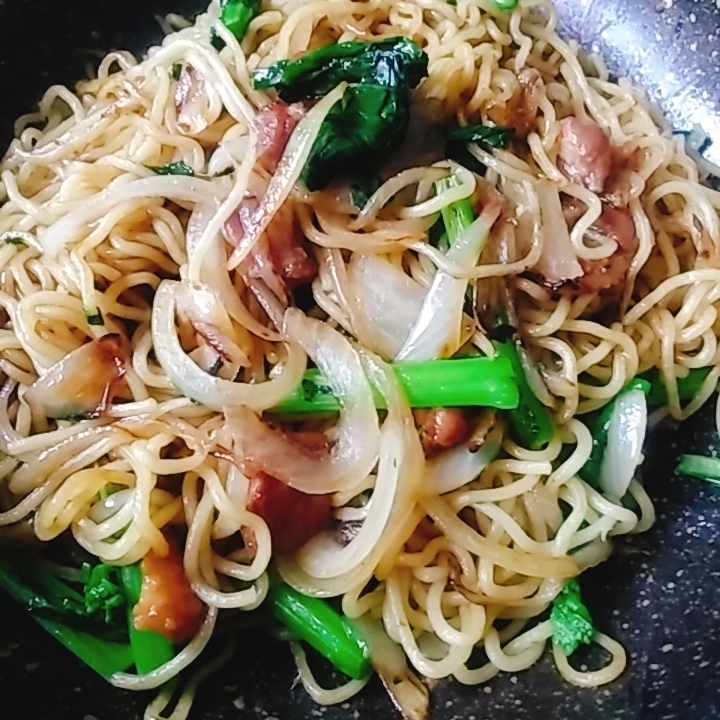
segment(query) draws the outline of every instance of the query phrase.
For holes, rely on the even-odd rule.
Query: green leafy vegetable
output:
[[[146,165],[147,168],[159,175],[171,175],[194,176],[194,169],[188,165],[183,161],[174,162],[168,163],[162,166],[152,166]]]
[[[553,602],[550,618],[552,630],[552,641],[557,646],[567,655],[571,654],[582,644],[590,643],[594,634],[594,629],[592,619],[588,610],[581,600],[580,586],[577,579],[571,579],[564,587]]]
[[[441,217],[444,233],[438,240],[438,248],[445,249],[454,242],[475,219],[475,215],[471,204],[468,198],[445,205],[441,210]],[[438,193],[460,184],[459,178],[454,174],[435,182],[435,188]]]
[[[700,390],[712,368],[706,367],[702,368],[691,369],[685,377],[678,378],[677,383],[678,394],[681,401],[689,401],[695,398]],[[650,383],[650,389],[647,396],[648,404],[654,406],[663,405],[668,402],[668,397],[667,390],[660,374],[655,368],[640,376]]]
[[[650,382],[638,376],[632,380],[601,411],[589,415],[586,421],[592,435],[593,442],[590,456],[578,473],[582,479],[594,487],[598,487],[603,459],[608,440],[608,434],[616,400],[625,392],[632,390],[641,390],[647,394],[650,390]]]
[[[518,352],[517,339],[511,339],[504,343],[495,343],[495,347],[500,358],[506,358],[511,362],[519,388],[520,400],[518,407],[508,410],[508,415],[512,431],[517,440],[525,447],[535,450],[541,449],[552,439],[554,431],[552,419],[548,410],[535,395],[528,382]]]
[[[15,245],[24,245],[25,241],[20,237],[10,236],[11,237],[6,237],[4,240],[5,243]]]
[[[133,610],[140,597],[143,579],[140,564],[136,564],[122,567],[120,571],[121,582],[127,605],[127,624],[134,663],[138,673],[145,674],[153,671],[171,660],[175,654],[173,645],[168,639],[156,632],[136,629],[134,623]]]
[[[508,409],[517,407],[519,399],[516,375],[509,360],[505,358],[470,357],[454,359],[401,363],[394,364],[393,368],[405,392],[411,407],[419,408],[475,406]],[[299,388],[269,412],[279,416],[312,415],[330,415],[338,412],[340,408],[325,379],[317,370],[308,370]],[[375,403],[378,408],[385,408],[384,401],[381,395],[375,394]]]
[[[371,670],[368,645],[355,627],[343,616],[338,613],[325,601],[304,595],[284,584],[272,586],[268,594],[269,606],[274,616],[279,620],[297,637],[307,642],[345,674],[355,679],[361,679],[367,677]]]
[[[89,614],[97,613],[103,616],[106,623],[110,624],[115,621],[118,609],[125,605],[125,597],[120,587],[117,583],[117,568],[104,563],[93,566],[85,562],[82,569],[82,579],[85,585],[84,590],[85,606]]]
[[[458,141],[466,143],[476,143],[493,148],[506,148],[512,135],[513,129],[497,125],[486,125],[480,123],[463,126],[453,126],[446,131],[446,139],[450,141]]]
[[[685,454],[680,457],[679,463],[676,469],[678,473],[705,480],[716,485],[720,485],[720,458],[697,455]]]
[[[500,11],[510,11],[514,9],[518,4],[518,0],[489,0],[490,4]]]
[[[445,153],[447,158],[454,160],[468,169],[481,175],[485,173],[486,168],[467,148],[468,143],[476,143],[485,149],[496,148],[506,148],[512,136],[512,129],[496,125],[486,125],[480,123],[463,126],[452,126],[445,131]]]
[[[89,325],[94,326],[104,326],[104,319],[101,310],[98,308],[96,308],[97,312],[93,313],[86,313],[86,319]]]
[[[382,184],[381,178],[372,172],[367,172],[356,176],[350,187],[349,195],[351,203],[360,210],[365,207],[370,198]]]
[[[260,8],[260,0],[220,0],[220,6],[221,10],[220,15],[220,20],[238,40],[242,40],[252,19],[256,16]]]
[[[0,587],[27,609],[35,620],[90,667],[104,677],[109,678],[113,673],[127,670],[134,662],[129,644],[123,641],[126,637],[125,629],[106,625],[104,614],[88,607],[83,594],[55,575],[35,557],[15,552],[10,556],[0,557]]]
[[[393,38],[371,43],[352,41],[325,46],[296,60],[283,60],[254,72],[253,81],[257,89],[275,89],[283,100],[290,102],[322,97],[343,81],[350,84],[343,97],[331,110],[322,125],[303,173],[303,178],[310,191],[322,188],[336,175],[360,163],[365,165],[383,156],[404,137],[409,119],[410,92],[427,74],[428,57],[418,45],[406,38]]]
[[[170,72],[170,78],[176,81],[179,80],[183,67],[182,63],[174,63],[171,67]]]

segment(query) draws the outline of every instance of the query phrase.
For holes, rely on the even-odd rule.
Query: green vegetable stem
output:
[[[501,126],[478,123],[464,126],[455,125],[448,128],[445,133],[445,153],[447,158],[454,160],[468,169],[480,175],[484,175],[486,168],[468,149],[467,144],[474,143],[487,150],[493,148],[506,148],[512,136],[512,129]]]
[[[650,390],[650,383],[645,379],[638,377],[631,380],[620,393],[598,413],[588,419],[588,426],[592,435],[593,443],[590,456],[579,472],[580,477],[594,487],[598,486],[603,459],[608,441],[608,434],[612,417],[617,399],[624,393],[631,390],[641,390],[647,394]]]
[[[343,673],[354,679],[361,679],[367,676],[371,670],[368,646],[356,628],[343,616],[338,613],[325,601],[304,595],[284,584],[277,584],[270,589],[268,597],[272,614],[300,639],[306,641]]]
[[[352,41],[328,45],[295,60],[282,60],[268,67],[257,70],[253,77],[255,87],[262,90],[275,89],[282,99],[289,102],[322,97],[343,81],[349,83],[349,87],[324,120],[303,173],[303,179],[310,190],[322,188],[336,175],[379,159],[401,141],[405,134],[409,120],[410,92],[427,74],[428,58],[424,51],[410,39],[398,37],[371,43]]]
[[[677,383],[678,394],[681,401],[689,401],[695,398],[700,390],[712,368],[706,367],[702,368],[691,369],[685,377],[678,378]],[[655,368],[641,375],[650,385],[650,389],[647,395],[648,405],[657,406],[665,405],[668,401],[668,396],[666,387],[662,379],[660,374]]]
[[[88,583],[81,593],[51,572],[47,565],[35,557],[17,553],[12,555],[0,557],[0,587],[28,610],[33,618],[54,637],[93,670],[105,678],[110,678],[114,673],[125,671],[132,666],[134,660],[132,651],[128,643],[124,625],[116,627],[115,613],[123,601],[118,602],[113,588],[103,583],[104,577],[95,574],[96,584]]]
[[[706,480],[716,485],[720,485],[720,458],[707,456],[684,454],[680,458],[676,471],[681,474]]]
[[[260,0],[221,0],[220,5],[220,20],[238,40],[242,40],[252,19],[256,16],[260,8]]]
[[[175,162],[168,163],[162,166],[145,166],[150,170],[159,175],[171,175],[194,176],[194,169],[188,165],[183,161],[177,161]]]
[[[511,362],[519,389],[520,400],[518,406],[508,411],[511,429],[515,437],[520,444],[533,450],[541,449],[552,439],[554,431],[552,419],[548,410],[534,394],[527,380],[518,352],[515,338],[506,342],[494,344],[499,357],[505,358]]]
[[[567,655],[571,654],[582,644],[589,644],[593,638],[594,630],[592,619],[588,610],[581,600],[581,591],[577,579],[571,579],[564,587],[553,602],[550,618],[552,630],[552,642],[557,646]]]
[[[140,565],[137,563],[120,568],[120,576],[128,608],[127,617],[127,625],[134,663],[138,674],[145,674],[153,671],[171,660],[175,656],[174,648],[171,642],[161,634],[151,631],[137,630],[134,624],[133,609],[139,600],[143,581]]]
[[[405,392],[411,407],[420,408],[473,406],[512,409],[518,407],[519,397],[517,377],[510,361],[506,358],[469,357],[464,358],[394,364],[393,368]],[[308,370],[301,386],[291,395],[271,411],[274,415],[287,416],[313,414],[324,415],[336,413],[341,409],[323,376],[316,370]],[[380,410],[385,407],[382,395],[375,394],[375,404]]]

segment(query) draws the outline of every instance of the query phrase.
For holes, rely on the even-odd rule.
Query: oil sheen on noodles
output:
[[[316,537],[296,553],[275,558],[283,580],[308,595],[341,598],[343,610],[395,658],[396,699],[421,709],[428,693],[413,674],[483,684],[500,671],[517,672],[537,661],[552,633],[549,621],[537,622],[568,579],[609,556],[613,536],[647,529],[653,522],[652,506],[638,478],[629,483],[629,502],[590,486],[577,475],[593,451],[585,416],[610,402],[636,375],[655,369],[667,389],[667,400],[649,419],[685,419],[713,393],[720,374],[718,305],[720,301],[720,195],[701,185],[697,166],[685,153],[683,138],[660,130],[633,86],[612,82],[599,59],[584,59],[556,34],[556,12],[546,0],[526,0],[510,13],[482,0],[289,0],[268,0],[240,42],[221,24],[216,2],[191,25],[174,15],[165,21],[167,37],[140,62],[126,52],[110,53],[75,93],[50,87],[35,113],[21,117],[1,167],[0,300],[6,318],[0,334],[0,478],[0,526],[26,523],[40,540],[51,541],[69,529],[85,551],[119,566],[168,552],[168,527],[184,538],[184,569],[193,591],[210,609],[198,633],[170,664],[146,676],[118,675],[114,684],[137,689],[159,687],[192,662],[206,644],[223,609],[257,609],[268,593],[273,547],[267,521],[248,509],[249,479],[233,454],[251,429],[266,437],[255,414],[272,407],[298,387],[309,360],[319,365],[342,404],[335,445],[315,489],[311,463],[285,479],[303,492],[331,492],[334,518],[364,524],[349,546]],[[337,187],[307,193],[298,178],[324,118],[346,90],[342,83],[308,110],[294,129],[272,178],[257,163],[257,115],[273,101],[251,84],[253,70],[336,41],[412,38],[429,57],[429,72],[411,98],[449,121],[512,124],[526,102],[527,126],[506,150],[471,145],[470,151],[487,169],[482,178],[447,160],[409,163],[377,190],[361,213]],[[555,437],[540,451],[517,445],[498,416],[482,415],[497,449],[478,460],[463,446],[426,462],[412,415],[388,360],[446,343],[406,345],[408,312],[420,313],[429,296],[472,286],[479,306],[491,307],[498,278],[513,295],[531,386],[554,417]],[[318,266],[310,304],[287,312],[277,293],[252,294],[242,268],[279,212],[295,218]],[[124,357],[123,391],[97,418],[64,420],[36,382],[59,371],[72,378],[72,353],[103,336],[115,336]],[[469,265],[429,243],[428,230],[446,204],[473,195],[498,204],[486,253]],[[593,124],[609,139],[617,171],[613,198],[573,177],[558,150],[568,116]],[[625,653],[619,644],[599,632],[594,638],[612,657],[606,666],[581,672],[555,647],[557,668],[567,681],[586,688],[607,683],[624,671]],[[249,196],[264,204],[262,217],[234,247],[222,239],[233,214]],[[324,691],[313,677],[300,645],[292,645],[304,684],[317,702],[343,702],[365,683]],[[604,208],[614,202],[634,229],[630,250],[602,225]],[[463,324],[455,346],[490,355],[494,350],[481,325]],[[676,381],[697,367],[710,369],[696,399],[683,404]],[[191,68],[192,99],[177,100],[177,68]],[[158,175],[150,168],[183,161],[195,176]],[[219,540],[240,534],[253,542],[225,552]],[[445,195],[433,193],[434,181],[453,174],[457,182]],[[201,672],[172,717],[185,716]],[[586,281],[567,293],[555,287],[584,273]],[[111,507],[97,495],[109,483],[117,489]],[[79,371],[100,372],[102,359],[89,357]],[[469,662],[476,647],[484,646],[486,661],[478,667]],[[380,328],[372,303],[394,315]],[[378,421],[372,395],[383,397],[387,411]],[[616,270],[620,275],[605,286],[591,284]],[[564,260],[552,251],[559,237],[564,244]],[[570,200],[581,210],[569,221]],[[152,712],[168,701],[167,687]]]

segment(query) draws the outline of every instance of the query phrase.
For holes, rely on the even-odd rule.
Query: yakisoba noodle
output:
[[[198,633],[169,664],[146,676],[116,674],[112,682],[125,688],[157,688],[191,663],[210,639],[220,609],[257,609],[268,592],[273,542],[265,519],[247,509],[248,480],[233,460],[232,408],[271,409],[299,385],[307,364],[329,342],[361,369],[360,395],[374,385],[389,410],[365,430],[371,459],[355,459],[363,472],[334,486],[334,518],[356,523],[374,514],[363,546],[338,547],[336,558],[307,549],[276,559],[283,579],[307,594],[340,598],[347,617],[377,620],[420,675],[475,684],[529,667],[540,657],[552,633],[549,619],[537,622],[566,580],[609,556],[612,536],[645,530],[653,523],[653,507],[637,478],[629,486],[630,504],[600,493],[577,476],[592,452],[592,436],[582,416],[604,406],[638,374],[656,368],[667,389],[668,402],[650,418],[687,418],[713,393],[720,376],[718,305],[720,298],[720,195],[701,184],[697,164],[685,154],[683,139],[660,130],[634,88],[611,81],[599,60],[584,60],[556,34],[556,11],[543,0],[529,0],[509,14],[482,0],[272,2],[251,22],[241,45],[220,21],[216,4],[191,25],[173,15],[166,21],[168,37],[141,62],[124,52],[111,53],[74,94],[61,86],[48,89],[36,113],[21,117],[1,171],[4,203],[0,211],[0,300],[7,318],[0,335],[1,525],[31,521],[35,536],[48,542],[69,529],[86,552],[120,566],[168,550],[167,527],[185,528],[184,567],[194,592],[210,608]],[[272,180],[258,170],[254,117],[272,98],[253,87],[252,71],[336,41],[398,37],[414,39],[429,57],[429,74],[413,93],[413,103],[431,102],[460,123],[485,121],[520,93],[523,70],[536,69],[542,77],[526,139],[506,149],[469,148],[486,169],[484,181],[449,161],[404,169],[379,189],[361,211],[338,198],[337,187],[312,193],[277,179],[283,170],[297,178],[323,116],[344,91],[340,86],[311,110],[293,135]],[[355,254],[379,256],[425,293],[438,272],[470,281],[480,295],[494,278],[504,278],[515,299],[520,336],[534,368],[530,385],[553,413],[556,435],[542,451],[518,446],[501,422],[492,429],[502,452],[474,475],[429,480],[433,461],[425,462],[409,408],[388,365],[378,357],[377,335],[357,305]],[[605,294],[555,292],[536,270],[546,249],[546,201],[561,192],[585,206],[568,232],[576,262],[608,259],[619,245],[608,233],[585,240],[604,210],[599,194],[568,178],[557,161],[562,117],[589,117],[606,132],[614,148],[631,148],[634,160],[625,173],[624,193],[638,243],[609,304]],[[235,249],[223,241],[222,230],[248,194],[261,195],[268,182],[280,195],[270,215],[290,206],[320,266],[307,316],[295,310],[293,331],[266,321],[278,309],[250,303],[239,268],[268,222]],[[127,339],[126,392],[95,419],[56,420],[32,410],[23,397],[30,385],[83,343],[111,333]],[[472,195],[479,184],[502,195],[515,221],[504,226],[505,256],[486,255],[469,269],[428,242],[428,231],[443,205]],[[179,282],[210,288],[223,310],[218,317],[239,361],[209,374],[207,348],[180,318]],[[558,647],[553,648],[558,670],[568,682],[593,688],[619,677],[627,662],[621,645],[598,631],[594,638],[612,657],[601,670],[577,671]],[[313,679],[300,645],[292,644],[302,680],[317,702],[343,702],[365,682],[325,691]],[[176,103],[176,65],[190,67],[203,84],[193,118]],[[676,381],[692,368],[711,368],[698,396],[687,405],[681,404]],[[494,350],[481,325],[470,326],[465,318],[461,342],[489,355]],[[150,168],[182,160],[196,176],[157,175]],[[423,699],[428,692],[404,669],[405,698]],[[254,542],[222,554],[220,541],[241,531]],[[444,194],[433,195],[433,182],[452,173],[459,182]],[[476,646],[483,646],[488,660],[478,668],[468,661]],[[200,678],[195,679],[175,712],[183,715]],[[166,690],[151,709],[158,712],[172,694]],[[116,489],[111,501],[99,499],[108,484]],[[211,30],[225,43],[219,52],[211,42]]]

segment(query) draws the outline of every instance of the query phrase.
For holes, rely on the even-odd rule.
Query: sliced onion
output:
[[[308,452],[289,441],[283,433],[271,429],[245,408],[227,408],[226,413],[234,431],[235,449],[241,463],[260,469],[292,487],[310,494],[316,494],[336,492],[370,473],[377,460],[380,438],[379,426],[372,391],[358,354],[347,339],[326,323],[306,317],[300,310],[290,308],[285,315],[285,328],[288,340],[301,346],[317,365],[341,406],[340,418],[333,430],[333,445],[329,455]]]
[[[424,480],[424,486],[428,493],[444,494],[455,490],[477,478],[480,474],[498,455],[501,445],[499,433],[492,433],[479,449],[474,449],[465,444],[441,453],[438,457],[427,462]]]
[[[117,389],[118,381],[125,375],[128,351],[123,338],[117,334],[108,334],[81,346],[50,367],[43,375],[25,391],[24,398],[34,413],[45,417],[64,418],[75,416],[94,416],[104,411]]]
[[[88,199],[81,208],[69,213],[46,229],[39,237],[39,241],[45,253],[53,257],[66,245],[74,240],[92,224],[107,214],[120,203],[135,199],[164,198],[194,203],[211,203],[225,195],[228,183],[217,179],[213,181],[187,176],[157,176],[134,180],[113,186]]]
[[[540,260],[532,270],[543,276],[546,282],[551,285],[560,285],[566,281],[582,276],[583,272],[571,242],[566,222],[564,217],[556,183],[550,180],[539,180],[536,187],[542,218],[542,224],[543,246]]]
[[[388,413],[383,429],[389,424],[400,432],[393,441],[395,448],[390,445],[390,432],[383,437],[389,439],[387,444],[383,443],[383,452],[387,452],[389,456],[395,455],[399,472],[397,486],[390,516],[379,539],[367,552],[365,547],[358,545],[347,558],[356,564],[346,567],[342,574],[331,577],[318,577],[307,572],[296,558],[278,558],[280,573],[287,582],[303,593],[316,596],[329,597],[337,596],[365,583],[372,575],[381,559],[390,552],[400,547],[417,522],[413,517],[420,492],[424,469],[424,456],[413,418],[401,387],[390,365],[364,351],[362,357],[365,370],[373,384],[385,399]],[[342,545],[337,544],[335,550],[328,544],[321,548],[331,562],[330,553],[343,551]],[[374,512],[372,523],[377,523],[382,511],[379,507]],[[367,543],[372,533],[368,532],[363,538],[363,543]],[[313,557],[313,568],[320,559]]]
[[[363,522],[350,542],[344,546],[339,540],[335,531],[324,531],[310,540],[296,555],[297,562],[303,570],[314,577],[323,578],[336,577],[346,572],[352,572],[367,558],[386,530],[391,514],[398,490],[402,457],[402,427],[396,422],[386,422],[381,430],[380,449],[376,481],[372,495],[365,508],[366,516]]]
[[[275,215],[288,197],[301,175],[324,120],[336,102],[342,99],[346,87],[346,83],[341,83],[317,103],[300,121],[290,137],[276,170],[271,179],[264,196],[242,240],[231,256],[228,265],[229,269],[234,269],[242,262],[265,231]]]
[[[231,317],[258,337],[274,342],[280,341],[281,337],[279,333],[264,326],[250,313],[241,300],[237,289],[234,285],[227,270],[227,255],[226,244],[219,232],[213,235],[204,250],[201,258],[200,279],[209,284],[220,299],[222,305]],[[192,261],[193,255],[197,254],[200,242],[205,243],[206,229],[216,215],[215,207],[211,205],[203,205],[196,208],[189,219],[186,235],[186,243],[188,258]]]
[[[181,282],[178,286],[176,292],[177,313],[187,316],[196,331],[211,348],[227,362],[240,367],[246,367],[251,365],[247,355],[237,344],[233,339],[235,332],[229,316],[222,305],[218,296],[207,284]]]
[[[151,326],[154,349],[158,361],[170,380],[183,395],[212,409],[220,411],[229,406],[243,405],[259,412],[274,406],[296,389],[301,383],[306,366],[306,358],[300,347],[293,342],[286,345],[287,357],[280,367],[276,368],[270,380],[256,384],[233,382],[209,375],[184,353],[178,338],[175,323],[176,293],[180,282],[165,280],[159,286],[154,299]]]
[[[647,402],[643,390],[629,390],[619,395],[615,400],[608,431],[607,444],[603,457],[599,481],[602,490],[610,496],[619,500],[625,495],[642,458],[642,449],[647,427]]]
[[[358,312],[365,331],[372,336],[365,344],[373,347],[386,358],[393,358],[399,352],[413,325],[422,307],[425,291],[420,284],[415,281],[404,272],[378,255],[365,255],[354,253],[348,267],[348,278],[353,288]]]
[[[391,640],[380,621],[366,615],[353,621],[362,632],[368,644],[371,663],[379,675],[392,701],[406,720],[425,720],[429,712],[429,691],[407,666],[406,657],[401,646]]]
[[[456,278],[438,270],[426,295],[420,312],[410,333],[396,356],[395,360],[414,361],[427,360],[451,356],[460,347],[464,302],[467,280]],[[484,208],[479,217],[453,242],[446,255],[447,259],[469,271],[476,265],[492,226],[501,212],[500,201],[494,198]]]

